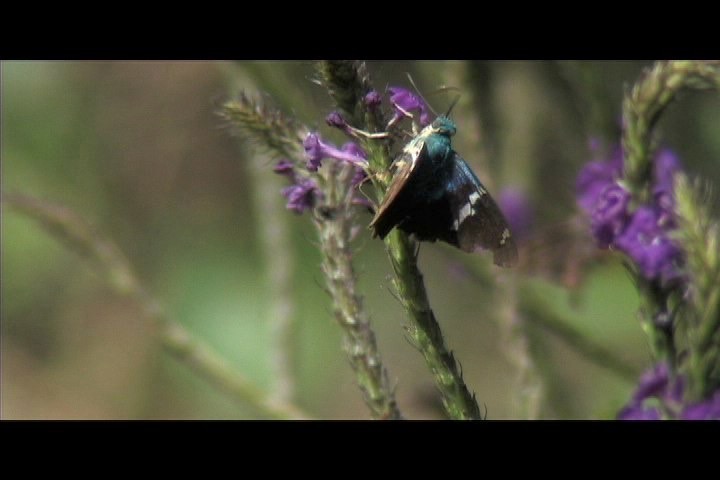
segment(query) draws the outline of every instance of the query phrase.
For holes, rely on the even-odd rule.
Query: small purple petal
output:
[[[720,420],[720,390],[718,390],[709,398],[694,405],[689,406],[684,409],[681,415],[681,418],[687,420]]]
[[[657,407],[653,407],[645,408],[639,404],[631,405],[624,408],[619,412],[617,419],[620,420],[660,420],[660,413]]]
[[[592,214],[600,197],[603,192],[610,184],[614,184],[621,174],[623,166],[622,151],[620,148],[616,148],[608,161],[596,161],[590,162],[579,172],[576,182],[576,190],[578,203],[587,214]]]
[[[379,106],[382,101],[382,97],[376,90],[372,90],[366,94],[364,98],[364,101],[367,106],[373,108]]]
[[[680,160],[672,150],[666,148],[659,151],[656,155],[654,162],[654,181],[655,191],[673,192],[673,188],[674,176],[681,168]]]
[[[531,229],[533,220],[533,210],[529,200],[523,191],[517,188],[508,187],[502,190],[498,198],[498,203],[510,226],[513,234],[516,239],[523,239],[528,235]]]
[[[656,397],[663,393],[667,387],[670,379],[669,374],[670,374],[668,366],[666,363],[660,363],[651,370],[644,373],[641,377],[637,388],[633,398],[634,402],[638,403],[650,397]]]
[[[305,150],[305,156],[307,160],[307,167],[309,171],[317,171],[321,164],[322,159],[326,156],[325,153],[324,146],[321,141],[319,135],[315,133],[310,133],[303,142],[303,146]]]
[[[367,159],[367,155],[365,151],[359,146],[354,142],[346,142],[341,149],[342,151],[363,159]]]
[[[332,144],[323,142],[317,133],[309,133],[303,143],[305,151],[305,156],[307,160],[307,169],[313,172],[317,171],[321,165],[322,159],[327,158],[331,158],[349,163],[358,166],[363,167],[367,166],[367,161],[362,150],[356,145],[347,149],[339,150]]]
[[[286,207],[290,210],[300,214],[307,210],[311,209],[314,205],[316,199],[320,193],[315,182],[310,179],[303,179],[298,184],[287,187],[282,190],[282,195],[286,197],[288,201]]]
[[[617,236],[621,233],[625,226],[629,217],[628,210],[630,195],[627,191],[617,184],[609,184],[603,191],[599,197],[591,218],[591,228],[594,236],[600,248],[607,248],[614,243]]]
[[[367,178],[367,174],[365,170],[357,166],[354,176],[352,177],[351,184],[354,187],[359,185]]]
[[[624,232],[617,237],[615,242],[618,248],[631,257],[640,270],[641,274],[649,280],[661,279],[667,282],[679,276],[677,266],[682,258],[682,252],[659,225],[659,215],[657,211],[649,207],[641,206],[634,213]]]
[[[273,169],[274,172],[281,175],[286,175],[292,178],[294,175],[294,166],[291,162],[286,159],[281,159],[276,165]]]
[[[360,206],[373,210],[373,204],[366,197],[362,196],[356,196],[352,198],[351,202],[353,205]]]
[[[390,101],[395,109],[396,111],[396,117],[403,117],[406,115],[403,111],[411,113],[413,111],[420,111],[419,123],[423,126],[427,125],[429,122],[429,117],[426,104],[419,98],[407,89],[400,87],[389,87],[388,90],[390,94]]]
[[[343,130],[347,128],[347,123],[339,112],[334,111],[327,115],[325,120],[328,125],[332,127],[338,128]]]

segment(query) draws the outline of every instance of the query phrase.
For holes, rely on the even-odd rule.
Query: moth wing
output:
[[[457,230],[458,247],[467,252],[475,252],[481,249],[493,250],[494,264],[504,267],[511,267],[517,262],[518,252],[508,224],[499,208],[491,196],[467,164],[458,154],[454,152],[453,165],[453,172],[447,194],[454,217],[452,228]]]
[[[410,149],[403,151],[394,164],[395,171],[392,180],[382,201],[369,227],[374,229],[373,236],[378,236],[383,239],[390,231],[395,226],[404,219],[405,215],[406,201],[402,198],[407,196],[406,187],[412,180],[414,172],[417,172],[419,166],[427,157],[427,151],[424,143],[420,149],[414,151]]]

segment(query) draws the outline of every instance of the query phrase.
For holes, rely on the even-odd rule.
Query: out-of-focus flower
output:
[[[281,159],[276,165],[273,169],[274,172],[281,175],[286,175],[293,179],[294,173],[294,166],[289,160],[285,159]]]
[[[380,94],[375,90],[371,90],[365,95],[364,100],[365,104],[369,107],[373,108],[378,106],[382,103],[382,98]]]
[[[287,203],[286,207],[290,210],[300,214],[310,209],[314,206],[317,199],[322,195],[318,188],[316,183],[311,179],[301,179],[298,183],[285,188],[281,192],[287,199]]]
[[[631,195],[618,181],[622,174],[623,165],[622,150],[618,145],[607,161],[591,161],[579,173],[576,184],[577,202],[591,219],[591,229],[599,248],[618,248],[632,259],[643,277],[649,280],[659,280],[662,285],[669,285],[680,278],[680,267],[683,260],[683,252],[670,237],[670,232],[675,226],[674,215],[673,178],[681,166],[677,156],[668,149],[659,150],[654,160],[652,191],[654,196],[649,204],[641,205],[630,213]],[[598,151],[599,147],[594,145],[594,150]]]
[[[498,197],[499,206],[510,226],[514,237],[519,240],[526,238],[530,232],[533,221],[533,210],[530,201],[523,191],[517,188],[509,187],[502,190]]]
[[[388,90],[390,94],[390,101],[394,108],[395,114],[390,123],[394,123],[408,115],[406,114],[415,111],[419,112],[419,123],[423,126],[429,124],[430,120],[427,107],[424,101],[405,88],[399,87],[389,87]]]
[[[637,388],[630,402],[618,413],[618,420],[658,420],[664,417],[676,419],[699,420],[720,419],[720,391],[717,391],[706,400],[689,405],[683,404],[683,398],[686,382],[683,376],[671,377],[669,368],[666,363],[661,363],[642,375]]]
[[[649,280],[660,279],[663,283],[667,283],[678,278],[680,274],[678,269],[682,258],[682,251],[669,237],[665,229],[659,225],[659,213],[657,209],[641,206],[634,212],[630,221],[625,229],[615,240],[617,247],[629,256],[638,267],[642,275]]]
[[[578,175],[576,183],[576,191],[578,203],[588,215],[592,214],[603,192],[615,183],[622,173],[623,162],[622,161],[622,151],[618,146],[607,161],[592,161],[585,165]]]
[[[692,405],[685,408],[682,413],[680,418],[687,420],[720,420],[720,390],[718,390],[709,398],[704,401]]]
[[[629,217],[628,208],[630,198],[630,194],[626,190],[616,183],[610,183],[602,192],[597,200],[597,204],[591,216],[591,228],[594,236],[598,244],[601,248],[607,248],[615,242],[617,236],[622,232],[626,225]]]

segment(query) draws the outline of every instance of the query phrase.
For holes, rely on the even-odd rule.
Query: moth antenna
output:
[[[450,105],[447,112],[445,116],[448,118],[452,110],[458,102],[461,97],[461,94],[458,94]]]
[[[430,104],[420,92],[415,83],[412,77],[409,72],[406,72],[407,77],[413,88],[418,95],[425,103],[433,114],[437,117],[438,115],[436,111],[434,110]]]

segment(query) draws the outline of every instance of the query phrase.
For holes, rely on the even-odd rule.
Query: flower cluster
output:
[[[293,184],[283,189],[282,193],[287,199],[287,208],[297,213],[302,213],[314,207],[323,196],[314,177],[322,165],[323,160],[330,160],[352,164],[355,168],[355,173],[351,180],[353,188],[359,185],[368,177],[366,171],[368,164],[366,152],[352,140],[339,147],[325,140],[316,132],[310,132],[303,141],[305,168],[299,168],[287,159],[282,160],[273,168],[276,173],[287,176]],[[390,87],[388,90],[393,111],[392,124],[414,115],[413,111],[419,113],[420,124],[424,126],[429,123],[427,107],[423,101],[406,89],[398,87]],[[327,124],[342,131],[350,137],[357,138],[357,130],[350,126],[340,112],[331,112],[326,118]],[[368,108],[378,108],[382,102],[382,97],[377,91],[369,91],[363,99]],[[352,198],[352,203],[356,205],[370,206],[369,201],[363,197]]]
[[[652,187],[653,197],[650,203],[638,206],[634,211],[630,212],[631,194],[619,181],[623,170],[622,148],[616,147],[608,160],[590,162],[579,173],[576,184],[578,204],[590,218],[592,232],[600,248],[616,248],[628,255],[635,263],[643,277],[652,281],[657,280],[664,286],[670,285],[681,278],[679,268],[683,260],[683,252],[671,238],[669,234],[676,226],[673,213],[675,202],[673,191],[673,177],[680,168],[680,163],[676,155],[668,149],[660,150],[655,156]]]
[[[622,409],[618,415],[619,420],[657,420],[664,418],[691,420],[715,420],[720,419],[720,390],[704,401],[689,405],[684,405],[683,398],[686,382],[683,376],[672,377],[667,364],[661,362],[641,377],[639,384],[629,404]]]
[[[300,214],[314,207],[317,201],[322,198],[322,193],[319,189],[317,183],[312,179],[298,175],[293,164],[289,161],[285,159],[281,159],[274,168],[274,172],[285,176],[291,180],[292,185],[282,189],[282,194],[287,200],[286,208],[296,213]]]

